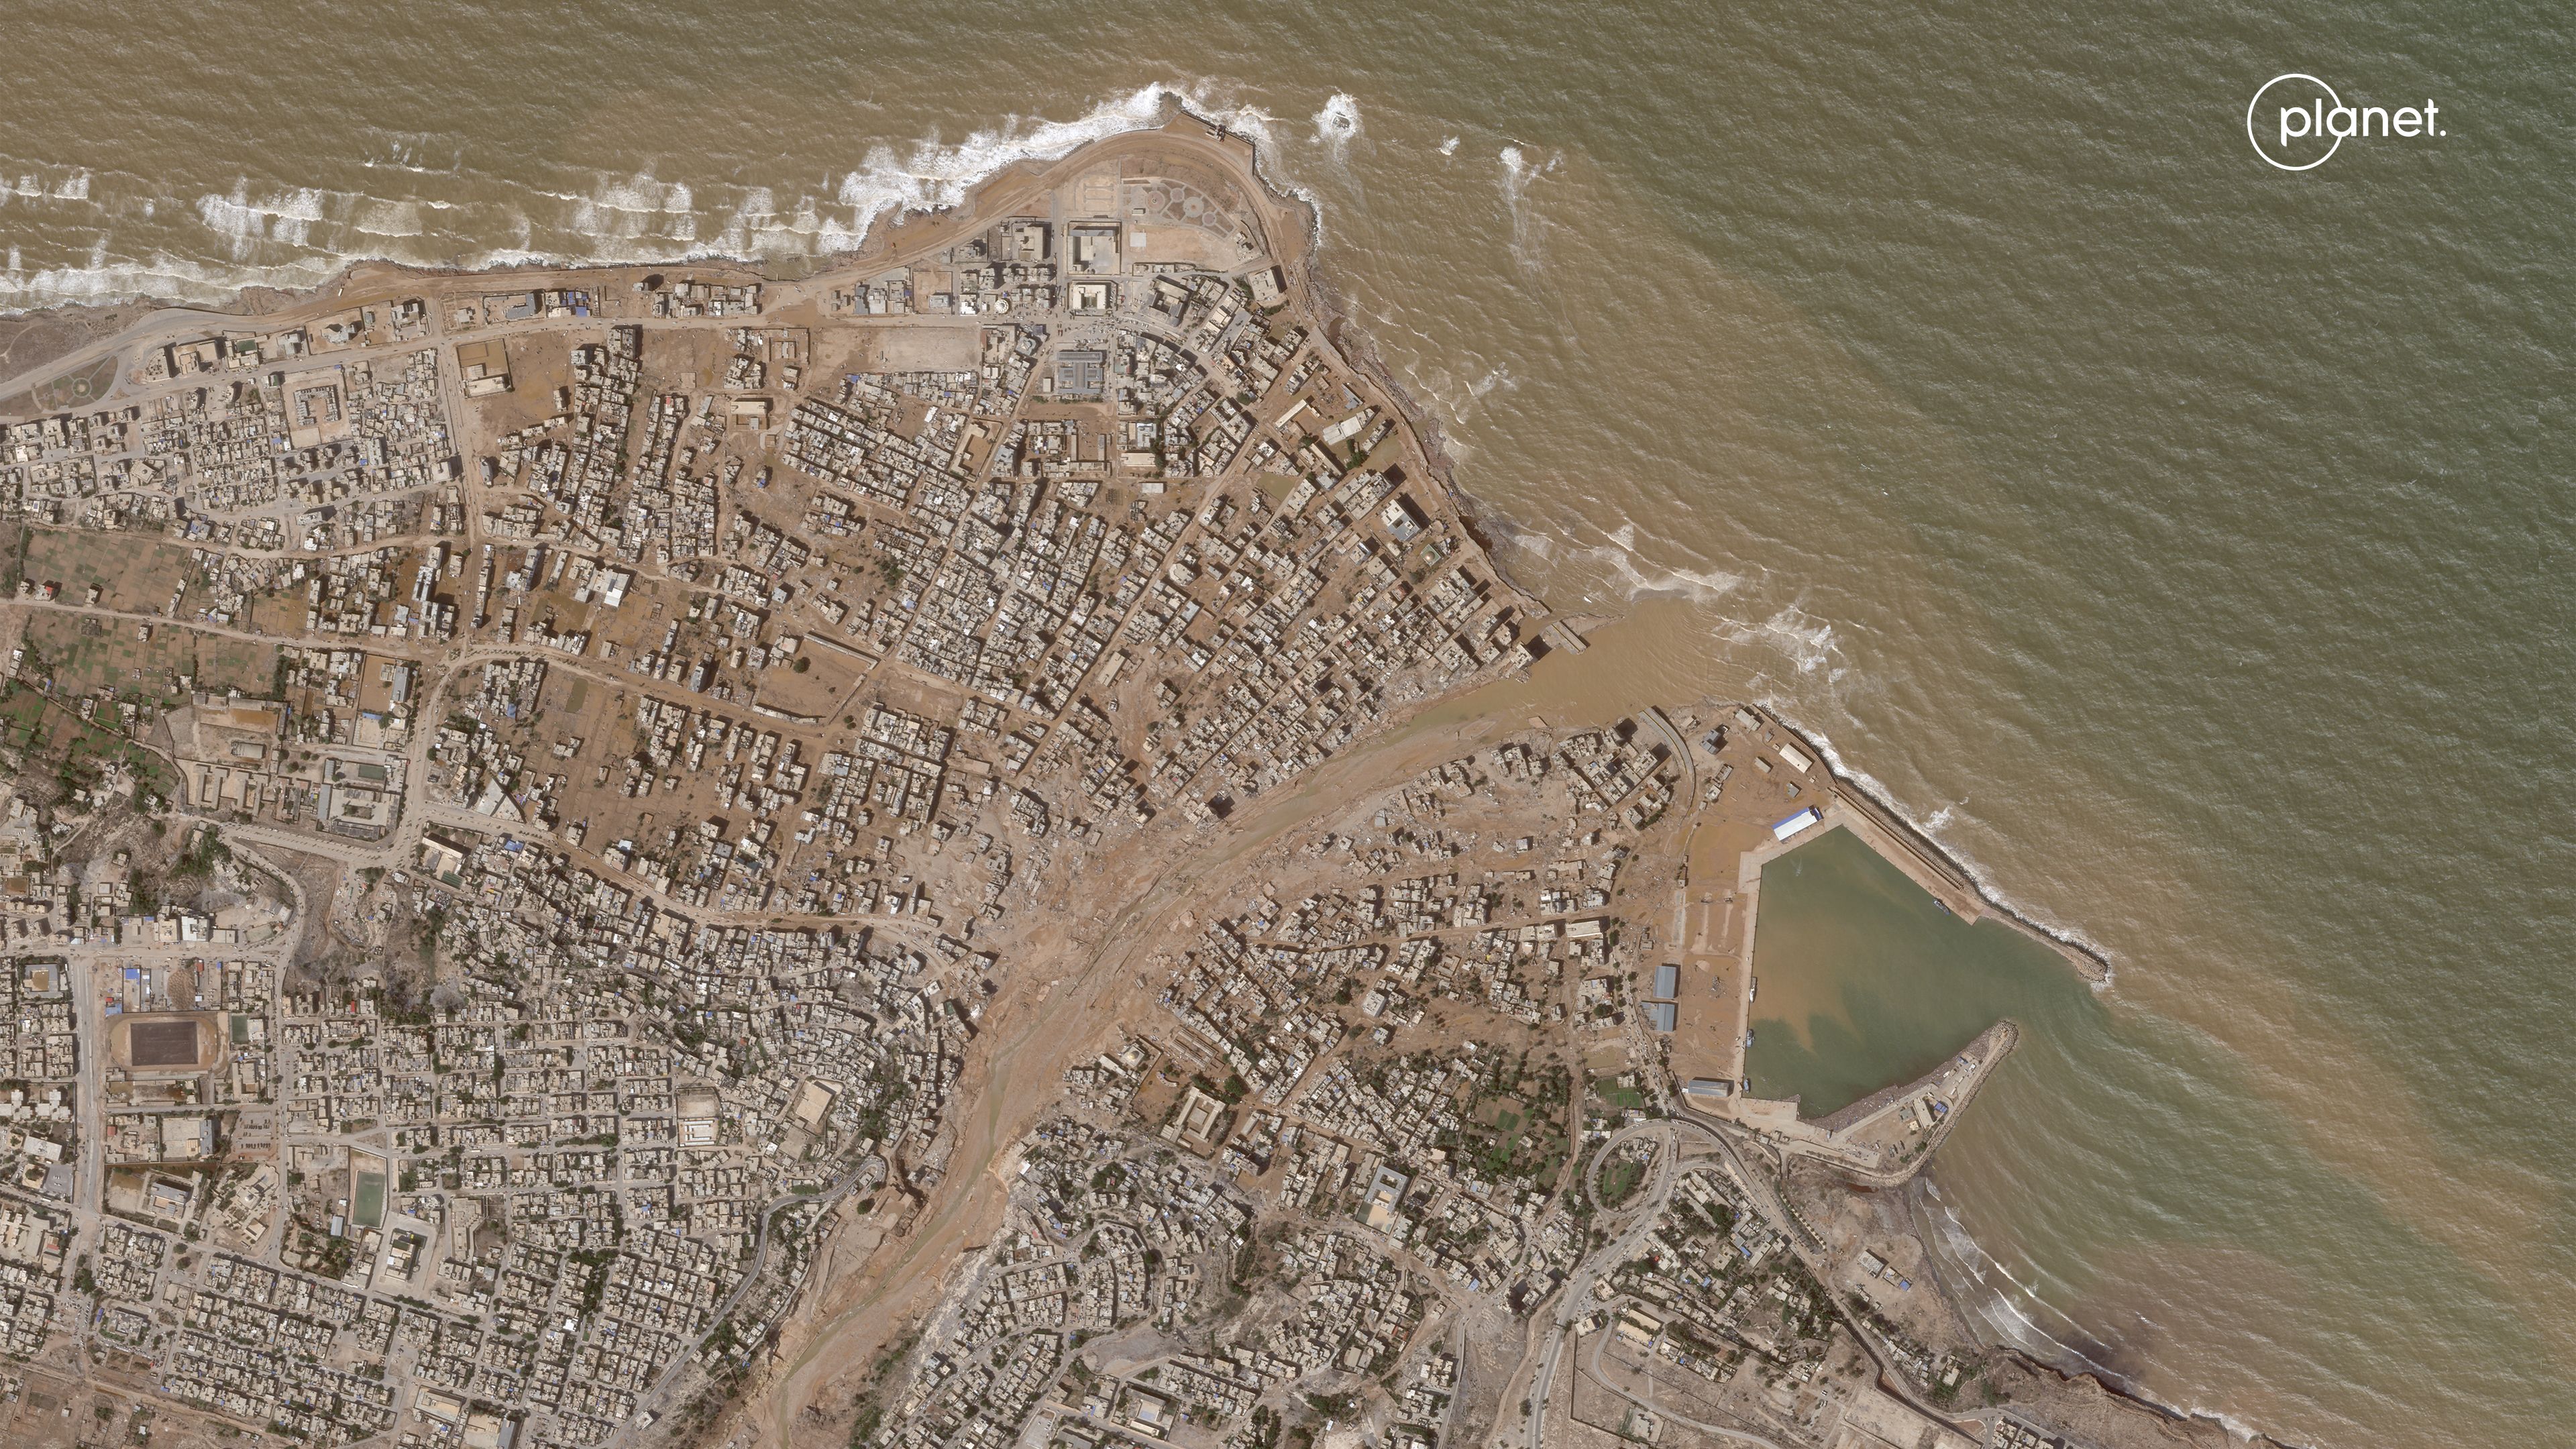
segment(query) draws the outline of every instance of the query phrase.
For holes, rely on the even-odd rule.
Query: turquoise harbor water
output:
[[[2031,1037],[1940,1164],[1943,1202],[1986,1255],[1996,1317],[2042,1351],[2094,1358],[2160,1397],[2335,1447],[2564,1443],[2576,1411],[2576,1176],[2555,1112],[2576,1061],[2570,699],[2576,688],[2568,371],[2576,19],[2530,4],[2068,7],[1139,4],[1100,14],[1001,7],[268,4],[185,9],[102,0],[14,7],[0,108],[0,308],[149,292],[205,302],[242,281],[310,282],[353,254],[467,265],[529,254],[613,259],[740,251],[792,265],[845,243],[885,207],[937,201],[1004,159],[1145,121],[1171,93],[1264,138],[1274,169],[1324,208],[1327,265],[1391,365],[1444,423],[1463,487],[1491,511],[1516,572],[1561,603],[1622,612],[1637,689],[1753,693],[1796,718],[2034,916],[2080,932],[2117,964],[2114,990],[1990,966]],[[2351,145],[2314,173],[2274,172],[2246,144],[2245,104],[2268,76],[2311,71],[2356,100],[2441,103],[2440,139]]]

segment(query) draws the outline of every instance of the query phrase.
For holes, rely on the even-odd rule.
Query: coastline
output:
[[[2020,1045],[2021,1027],[2009,1018],[2002,1018],[1964,1046],[1952,1057],[1975,1055],[1983,1065],[1980,1075],[1960,1095],[1947,1117],[1927,1140],[1926,1160],[1951,1131],[1995,1068]],[[1828,1134],[1840,1135],[1859,1127],[1903,1099],[1930,1090],[1946,1073],[1946,1063],[1910,1081],[1892,1085],[1815,1120],[1814,1125]]]
[[[565,276],[681,267],[719,274],[728,281],[779,284],[806,281],[887,250],[912,225],[954,214],[979,214],[993,187],[1042,172],[1079,151],[1119,139],[1191,125],[1246,148],[1246,169],[1268,206],[1300,216],[1295,254],[1278,256],[1287,290],[1326,323],[1324,341],[1392,402],[1415,438],[1430,472],[1501,583],[1534,605],[1535,621],[1559,617],[1553,605],[1511,572],[1495,537],[1518,532],[1505,515],[1460,487],[1441,424],[1390,370],[1316,259],[1326,236],[1322,208],[1310,193],[1279,172],[1266,126],[1238,124],[1242,110],[1224,117],[1200,108],[1188,91],[1156,81],[1128,98],[1127,106],[1152,95],[1154,119],[1094,131],[1120,104],[1106,101],[1079,122],[1053,123],[1082,134],[1061,147],[1022,150],[956,183],[956,202],[870,214],[853,245],[783,266],[709,249],[676,262],[560,261],[525,255],[491,267],[429,266],[384,257],[354,256],[309,288],[287,289],[255,284],[236,289],[234,307],[212,307],[145,293],[124,298],[0,313],[0,400],[16,396],[10,383],[119,335],[96,320],[134,312],[130,327],[182,312],[209,317],[256,317],[328,299],[382,269],[387,276],[450,279],[468,276]],[[1789,718],[1778,705],[1767,702],[1754,707],[1825,761],[1839,798],[1870,819],[1883,837],[1870,843],[1938,896],[1975,902],[1976,917],[1990,914],[2059,953],[2097,990],[2110,989],[2115,970],[2106,952],[2074,933],[2044,925],[2017,907],[1979,871],[1931,839],[1928,832],[1847,765],[1822,731]],[[9,355],[17,338],[48,323],[74,332],[67,346],[31,364]]]
[[[730,269],[733,280],[780,284],[797,282],[864,260],[915,219],[979,210],[983,192],[1017,172],[1046,167],[1098,142],[1192,123],[1249,148],[1248,171],[1276,206],[1303,212],[1303,243],[1293,268],[1282,266],[1289,287],[1315,315],[1328,319],[1324,336],[1337,352],[1393,402],[1462,523],[1507,586],[1535,601],[1539,596],[1511,574],[1495,548],[1496,534],[1515,531],[1501,512],[1460,488],[1441,424],[1394,375],[1313,258],[1326,239],[1323,209],[1312,193],[1285,175],[1276,164],[1276,145],[1258,115],[1242,107],[1221,113],[1178,85],[1157,80],[1122,101],[1103,101],[1080,121],[1042,124],[1080,135],[1068,145],[1042,144],[1004,156],[970,175],[951,180],[959,199],[919,206],[894,204],[865,216],[852,244],[807,256],[772,259],[709,247],[667,259],[635,260],[498,251],[481,263],[430,264],[380,253],[345,253],[310,285],[295,287],[250,280],[230,289],[231,306],[188,301],[148,287],[98,298],[26,308],[0,307],[0,376],[16,376],[108,338],[96,322],[130,310],[155,317],[186,310],[212,317],[254,317],[329,298],[372,267],[427,279],[667,268]],[[52,325],[74,333],[67,345],[32,362],[9,355],[16,340]],[[1149,97],[1157,115],[1128,126],[1107,123]]]
[[[2030,917],[1992,886],[1981,873],[1929,836],[1928,832],[1851,770],[1822,734],[1785,717],[1775,706],[1755,706],[1773,725],[1789,734],[1824,761],[1833,784],[1831,803],[1847,812],[1837,820],[1828,806],[1828,824],[1842,824],[1964,920],[1972,922],[1990,917],[2052,950],[2098,991],[2110,988],[2116,971],[2112,962],[2102,950],[2072,933],[2056,930]]]
[[[1934,1290],[1980,1344],[2058,1382],[2089,1381],[2108,1397],[2132,1404],[2176,1425],[2215,1425],[2233,1440],[2273,1449],[2313,1449],[2216,1413],[2169,1402],[2050,1335],[2041,1334],[2068,1356],[2057,1363],[2004,1332],[1958,1281],[1966,1272],[1928,1220],[1924,1196],[1938,1193],[1937,1149],[2021,1042],[2020,1024],[2004,1017],[1960,1050],[1984,1058],[1970,1092],[1955,1106],[1918,1162],[1892,1178],[1874,1178],[1832,1155],[1831,1139],[1872,1119],[1942,1075],[1940,1067],[1914,1081],[1892,1085],[1815,1120],[1799,1117],[1795,1098],[1765,1105],[1786,1109],[1787,1135],[1774,1124],[1736,1115],[1757,1099],[1735,1098],[1734,1120],[1768,1136],[1785,1161],[1799,1158],[1840,1175],[1852,1186],[1899,1191],[1923,1243]],[[1813,731],[1797,725],[1768,703],[1750,706],[1769,724],[1810,749],[1822,760],[1831,785],[1818,830],[1841,826],[1964,920],[1990,917],[2051,948],[2097,992],[2111,989],[2112,963],[2089,943],[2044,926],[2020,913],[1978,874],[1868,788]],[[1759,917],[1758,897],[1761,866],[1814,838],[1804,835],[1746,852],[1738,885],[1751,915],[1742,946],[1748,972]],[[1793,1139],[1820,1138],[1812,1146]]]
[[[1760,705],[1764,717],[1818,756],[1828,767],[1831,809],[1873,849],[1969,921],[1990,915],[2053,949],[2097,989],[2109,988],[2112,963],[2090,944],[2033,921],[1843,764],[1820,731],[1792,722],[1775,706]],[[1177,117],[1164,125],[1197,124],[1246,147],[1268,200],[1283,210],[1302,207],[1307,225],[1304,245],[1281,262],[1290,287],[1328,323],[1322,339],[1381,390],[1414,432],[1426,462],[1505,586],[1536,602],[1538,596],[1509,577],[1476,519],[1494,514],[1458,488],[1439,424],[1392,374],[1315,260],[1323,235],[1320,206],[1302,192],[1280,183],[1261,163],[1261,138],[1197,114],[1173,97]],[[328,299],[353,285],[382,276],[450,279],[469,276],[566,275],[644,270],[637,263],[552,263],[531,259],[495,269],[428,268],[382,259],[355,259],[309,290],[243,289],[238,311],[146,300],[73,304],[0,318],[0,330],[22,319],[115,317],[132,308],[142,321],[180,311],[208,317],[256,317]],[[878,218],[856,246],[797,271],[799,280],[857,263],[890,247],[908,225],[939,220],[951,207]],[[972,183],[967,202],[954,210],[970,216],[987,190],[1023,175],[1037,175],[1064,158],[1023,157],[1006,163]],[[2207,1418],[2145,1397],[2089,1368],[2078,1375],[2042,1363],[2014,1345],[1998,1345],[2060,1377],[2084,1376],[2178,1421]],[[655,264],[737,279],[785,280],[758,263],[712,256],[701,262]],[[113,333],[99,330],[61,355],[106,342]]]
[[[2176,1425],[2216,1425],[2231,1441],[2269,1449],[2317,1449],[2304,1441],[2290,1440],[2216,1412],[2170,1403],[2154,1396],[2135,1381],[2086,1357],[2083,1353],[2045,1334],[2077,1362],[2055,1363],[1999,1330],[1987,1314],[1972,1307],[1970,1298],[1955,1280],[1967,1271],[1950,1257],[1945,1238],[1934,1229],[1926,1197],[1938,1198],[1937,1172],[1928,1168],[1902,1187],[1899,1195],[1915,1233],[1927,1249],[1923,1260],[1933,1289],[1977,1341],[2033,1373],[2062,1383],[2088,1382],[2105,1396],[2134,1406]]]

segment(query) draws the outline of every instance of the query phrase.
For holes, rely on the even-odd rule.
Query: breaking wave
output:
[[[271,241],[298,248],[308,244],[313,224],[324,220],[322,192],[308,188],[251,199],[246,181],[238,182],[230,196],[208,194],[199,198],[195,207],[207,228],[226,240],[235,260],[247,260],[260,242]]]
[[[1543,261],[1544,222],[1528,202],[1531,183],[1555,169],[1562,157],[1552,156],[1544,163],[1532,162],[1518,145],[1507,145],[1498,152],[1502,168],[1500,187],[1509,220],[1511,234],[1510,249],[1515,262],[1525,270],[1535,270]]]
[[[1699,604],[1713,603],[1742,587],[1742,577],[1720,570],[1701,570],[1652,564],[1636,552],[1637,529],[1633,523],[1623,520],[1599,543],[1573,552],[1601,563],[1617,576],[1623,597],[1630,602],[1647,597],[1680,597]]]
[[[1350,142],[1361,132],[1361,119],[1356,100],[1346,93],[1334,92],[1313,117],[1316,138],[1326,149],[1335,165],[1345,165]]]
[[[91,200],[92,172],[85,168],[45,167],[36,171],[20,171],[14,176],[0,175],[0,205],[8,205],[13,199],[29,203],[68,202],[87,202]],[[47,171],[56,173],[49,178]]]
[[[1965,799],[1920,818],[1904,805],[1886,783],[1842,756],[1829,734],[1806,718],[1800,701],[1775,690],[1763,690],[1754,700],[1813,743],[1837,775],[1850,780],[1881,806],[1930,841],[1949,824],[1956,806],[1966,804]],[[1969,876],[1985,900],[2043,934],[2083,952],[2103,967],[2102,979],[2088,983],[2097,994],[2108,994],[2116,983],[2117,961],[2107,948],[2085,932],[2064,925],[2046,913],[2035,911],[2004,892],[1988,869],[1976,857],[1951,840],[1937,840],[1939,850]],[[1835,651],[1830,624],[1812,622],[1792,605],[1761,626],[1729,625],[1720,632],[1732,642],[1768,642],[1797,661],[1802,647],[1829,657]],[[1826,675],[1829,683],[1839,680],[1843,672],[1835,669]]]
[[[1760,646],[1781,655],[1798,674],[1809,675],[1832,664],[1838,652],[1832,623],[1813,618],[1794,603],[1781,608],[1758,624],[1731,621],[1722,627],[1721,634],[1731,644]],[[1828,683],[1840,676],[1840,669],[1827,669]]]
[[[422,235],[425,230],[422,213],[427,203],[411,201],[371,201],[360,210],[351,224],[358,230],[372,236],[391,238],[410,238]]]
[[[318,256],[273,266],[256,268],[224,267],[159,254],[147,260],[111,260],[106,254],[107,240],[100,238],[84,264],[26,269],[16,246],[10,248],[6,269],[0,269],[0,314],[79,304],[109,304],[147,297],[211,300],[224,297],[248,284],[302,289],[322,284],[344,264],[340,259]]]
[[[2022,1304],[2026,1303],[2057,1313],[2033,1287],[2020,1283],[2003,1263],[1982,1247],[1945,1202],[1934,1220],[1943,1250],[1987,1295],[1986,1301],[1964,1305],[1986,1319],[1996,1332],[2035,1357],[2072,1369],[2106,1372],[2105,1366],[2040,1326]],[[2000,1278],[2010,1291],[1993,1284],[1993,1278]]]
[[[1941,1249],[1986,1292],[1985,1301],[1963,1305],[1983,1319],[2000,1336],[2033,1357],[2051,1363],[2063,1371],[2095,1373],[2124,1392],[2184,1416],[2216,1421],[2237,1441],[2252,1442],[2262,1431],[2223,1410],[2192,1403],[2176,1404],[2151,1396],[2135,1375],[2114,1370],[2042,1327],[2025,1305],[2047,1312],[2079,1336],[2086,1336],[2078,1323],[2045,1299],[2036,1288],[2021,1283],[2006,1267],[1983,1247],[1958,1219],[1954,1210],[1943,1201],[1934,1220]],[[1989,1272],[2011,1286],[2009,1292],[1990,1283]],[[1940,1199],[1936,1184],[1924,1183],[1933,1198]]]
[[[956,206],[979,181],[1019,161],[1053,161],[1096,139],[1158,126],[1176,109],[1254,140],[1264,180],[1313,204],[1313,196],[1278,175],[1271,116],[1223,99],[1215,82],[1155,82],[1101,102],[1073,121],[1015,116],[951,142],[938,136],[872,146],[826,190],[785,200],[768,187],[722,188],[711,198],[687,181],[609,172],[559,188],[518,187],[519,201],[470,201],[293,187],[255,188],[246,177],[227,192],[198,195],[193,210],[213,243],[204,260],[157,250],[147,256],[114,256],[103,233],[84,262],[0,271],[0,314],[66,304],[155,298],[217,304],[244,286],[307,287],[362,259],[476,269],[514,265],[676,264],[694,260],[814,260],[857,248],[884,218]],[[363,160],[365,167],[424,176],[456,176],[458,164],[423,137],[382,137]],[[12,164],[13,176],[0,177],[0,201],[90,200],[90,173],[40,174]],[[1337,149],[1360,129],[1356,102],[1336,92],[1316,118],[1319,139]]]

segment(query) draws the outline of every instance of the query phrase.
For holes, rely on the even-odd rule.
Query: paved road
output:
[[[261,644],[319,647],[364,647],[371,653],[382,653],[417,658],[420,652],[407,647],[403,641],[368,639],[363,646],[354,641],[345,645],[331,646],[328,636],[314,637],[257,632],[154,613],[30,597],[0,600],[0,607],[16,608],[103,618],[164,627],[184,628],[192,631]]]
[[[1676,1125],[1715,1145],[1730,1163],[1739,1182],[1752,1195],[1755,1205],[1775,1231],[1781,1232],[1820,1282],[1825,1281],[1824,1246],[1778,1195],[1770,1178],[1753,1173],[1738,1154],[1738,1143],[1713,1124],[1685,1117],[1676,1120]],[[1896,1368],[1874,1334],[1849,1313],[1845,1305],[1828,1292],[1826,1296],[1835,1313],[1876,1367],[1881,1387],[1923,1416],[1975,1440],[1979,1435],[1922,1398],[1900,1369]]]
[[[1678,1137],[1670,1121],[1649,1121],[1624,1128],[1607,1138],[1586,1167],[1587,1182],[1596,1184],[1602,1167],[1625,1146],[1644,1139],[1655,1143],[1657,1150],[1655,1173],[1635,1200],[1634,1215],[1618,1237],[1579,1261],[1558,1300],[1556,1314],[1545,1335],[1531,1383],[1524,1447],[1534,1449],[1541,1445],[1546,1408],[1573,1321],[1591,1310],[1593,1285],[1619,1265],[1635,1257],[1648,1241],[1677,1181]]]
[[[1553,1379],[1561,1363],[1572,1321],[1590,1311],[1593,1284],[1641,1251],[1681,1175],[1678,1158],[1683,1141],[1693,1138],[1715,1149],[1756,1212],[1791,1244],[1792,1250],[1816,1272],[1823,1247],[1780,1198],[1769,1177],[1752,1170],[1729,1135],[1714,1125],[1685,1116],[1635,1124],[1608,1137],[1586,1167],[1587,1182],[1596,1183],[1603,1166],[1624,1146],[1645,1139],[1658,1144],[1657,1168],[1638,1198],[1627,1228],[1614,1240],[1582,1259],[1568,1280],[1539,1352],[1532,1380],[1523,1449],[1538,1449]],[[1961,1433],[1970,1432],[1919,1398],[1865,1328],[1849,1320],[1838,1303],[1835,1310],[1877,1367],[1881,1384],[1918,1412]],[[1759,1444],[1770,1443],[1755,1436],[1675,1418],[1704,1431]],[[1623,1392],[1623,1396],[1652,1409],[1656,1407]]]
[[[1685,808],[1697,809],[1699,802],[1699,767],[1694,750],[1682,734],[1664,715],[1660,708],[1648,706],[1637,715],[1665,740],[1685,772],[1684,794],[1680,797]]]
[[[72,1224],[71,1251],[74,1257],[94,1253],[105,1212],[103,1196],[107,1114],[103,1087],[107,1022],[102,991],[122,965],[206,958],[219,952],[205,942],[166,946],[79,945],[64,950],[65,980],[75,1011],[77,1066],[73,1105],[78,1133],[74,1156],[74,1180],[69,1208]],[[283,960],[283,946],[220,949],[222,959]],[[202,1105],[132,1110],[145,1114],[178,1112],[203,1114],[207,1107]]]
[[[121,353],[150,341],[173,341],[182,336],[201,336],[213,327],[242,327],[245,320],[236,315],[194,308],[163,308],[150,311],[120,331],[90,343],[78,349],[0,380],[0,396],[36,387],[95,363],[111,353]],[[124,383],[122,367],[107,396],[112,396]],[[104,403],[105,397],[83,405],[82,411],[92,409]]]
[[[1745,1190],[1767,1223],[1798,1246],[1802,1256],[1823,1251],[1823,1246],[1780,1198],[1770,1176],[1755,1171],[1742,1155],[1737,1141],[1712,1123],[1684,1115],[1672,1119],[1676,1128],[1718,1149],[1739,1186]]]
[[[74,999],[78,1077],[75,1108],[79,1126],[73,1205],[75,1254],[90,1251],[103,1205],[104,1132],[105,1121],[103,1089],[104,1017],[99,990],[99,952],[88,948],[75,948],[67,952],[69,982]]]
[[[1274,255],[1296,275],[1309,243],[1305,217],[1284,203],[1276,204],[1251,170],[1250,156],[1233,143],[1204,138],[1186,123],[1175,129],[1112,140],[1085,150],[1083,165],[1094,166],[1131,154],[1191,156],[1241,180]],[[432,728],[418,729],[407,753],[406,794],[411,801],[394,835],[386,842],[369,843],[260,826],[224,825],[227,836],[250,848],[290,850],[321,855],[356,864],[390,863],[405,852],[424,822],[454,818],[447,807],[433,806],[425,798],[425,764]],[[23,380],[31,383],[75,369],[106,354],[205,331],[211,326],[268,329],[292,324],[359,295],[347,293],[269,318],[252,321],[217,313],[166,310],[149,313],[124,331],[29,370]],[[955,232],[977,216],[1007,215],[1035,187],[1060,183],[1065,174],[1054,167],[1003,179],[984,192],[981,211],[925,220],[903,231],[908,255],[926,254],[955,240]],[[423,652],[440,663],[440,677],[424,695],[418,718],[437,721],[436,692],[467,672],[478,657],[535,657],[602,678],[552,650],[502,647],[446,655],[436,647]],[[769,312],[783,311],[861,273],[890,269],[897,256],[889,247],[873,255],[796,283],[768,283]],[[995,1055],[984,1074],[997,1099],[1005,1095],[999,1082],[1011,1048],[1036,1039],[1051,1050],[1068,1008],[1054,1007]],[[925,1223],[909,1247],[916,1253],[957,1217],[973,1175],[955,1170],[945,1206]],[[1076,988],[1086,999],[1105,995],[1105,987],[1124,979],[1129,962],[1122,942],[1101,952],[1094,965],[1114,969],[1094,970]],[[337,643],[331,638],[309,641],[104,609],[95,613],[142,622],[161,622],[264,642]],[[1006,1139],[997,1100],[981,1115],[982,1160],[989,1162]],[[454,387],[457,374],[445,365],[440,370],[451,427],[462,430],[470,419]],[[595,274],[533,272],[513,276],[513,287],[543,287],[562,277],[577,278],[576,285],[595,285]],[[316,901],[298,909],[298,929],[311,929],[329,903]],[[446,322],[442,311],[433,307],[424,340],[439,346]],[[712,318],[694,324],[701,329],[727,330],[745,324],[744,319]],[[609,682],[627,689],[648,689],[648,682],[632,674],[609,677]],[[408,652],[384,647],[391,640],[352,640],[353,646],[384,653]],[[496,327],[477,335],[497,335],[549,325],[533,321],[524,328]],[[657,333],[686,325],[682,318],[655,322]],[[391,345],[378,355],[399,354],[421,344],[417,342]],[[1329,352],[1336,350],[1329,340],[1317,338],[1311,345]],[[489,817],[470,817],[484,830],[497,824]],[[809,1359],[829,1345],[828,1336],[807,1353]],[[1185,879],[1204,871],[1177,870],[1173,877]],[[97,1092],[86,1091],[83,1103],[96,1103]],[[929,318],[898,325],[933,325]],[[94,988],[81,994],[95,1006]],[[22,379],[12,378],[0,390],[15,386]],[[1085,999],[1084,1009],[1096,1007],[1098,1001]],[[168,387],[192,385],[176,379]],[[960,1159],[976,1160],[962,1149]]]

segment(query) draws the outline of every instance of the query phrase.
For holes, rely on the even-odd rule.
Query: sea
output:
[[[0,19],[0,309],[313,283],[358,256],[443,265],[742,256],[798,269],[1002,166],[1189,109],[1257,139],[1271,175],[1318,205],[1323,263],[1349,312],[1432,418],[1505,567],[1564,611],[1597,617],[1593,651],[1533,679],[1602,686],[1561,702],[1756,697],[1798,723],[2021,912],[2100,951],[2114,979],[2092,990],[2036,946],[1943,944],[1913,976],[1812,992],[1802,1042],[1869,1041],[1868,1020],[2014,1014],[2028,1038],[1936,1165],[1938,1229],[1977,1274],[1999,1332],[2163,1402],[2318,1446],[2518,1446],[2576,1441],[2576,985],[2569,978],[2576,913],[2576,525],[2569,361],[2576,310],[2576,10],[2507,0],[2127,5],[1473,3],[765,4],[18,1]],[[2438,106],[2439,135],[2357,137],[2301,172],[2266,161],[2256,93],[2291,72],[2355,105]]]

